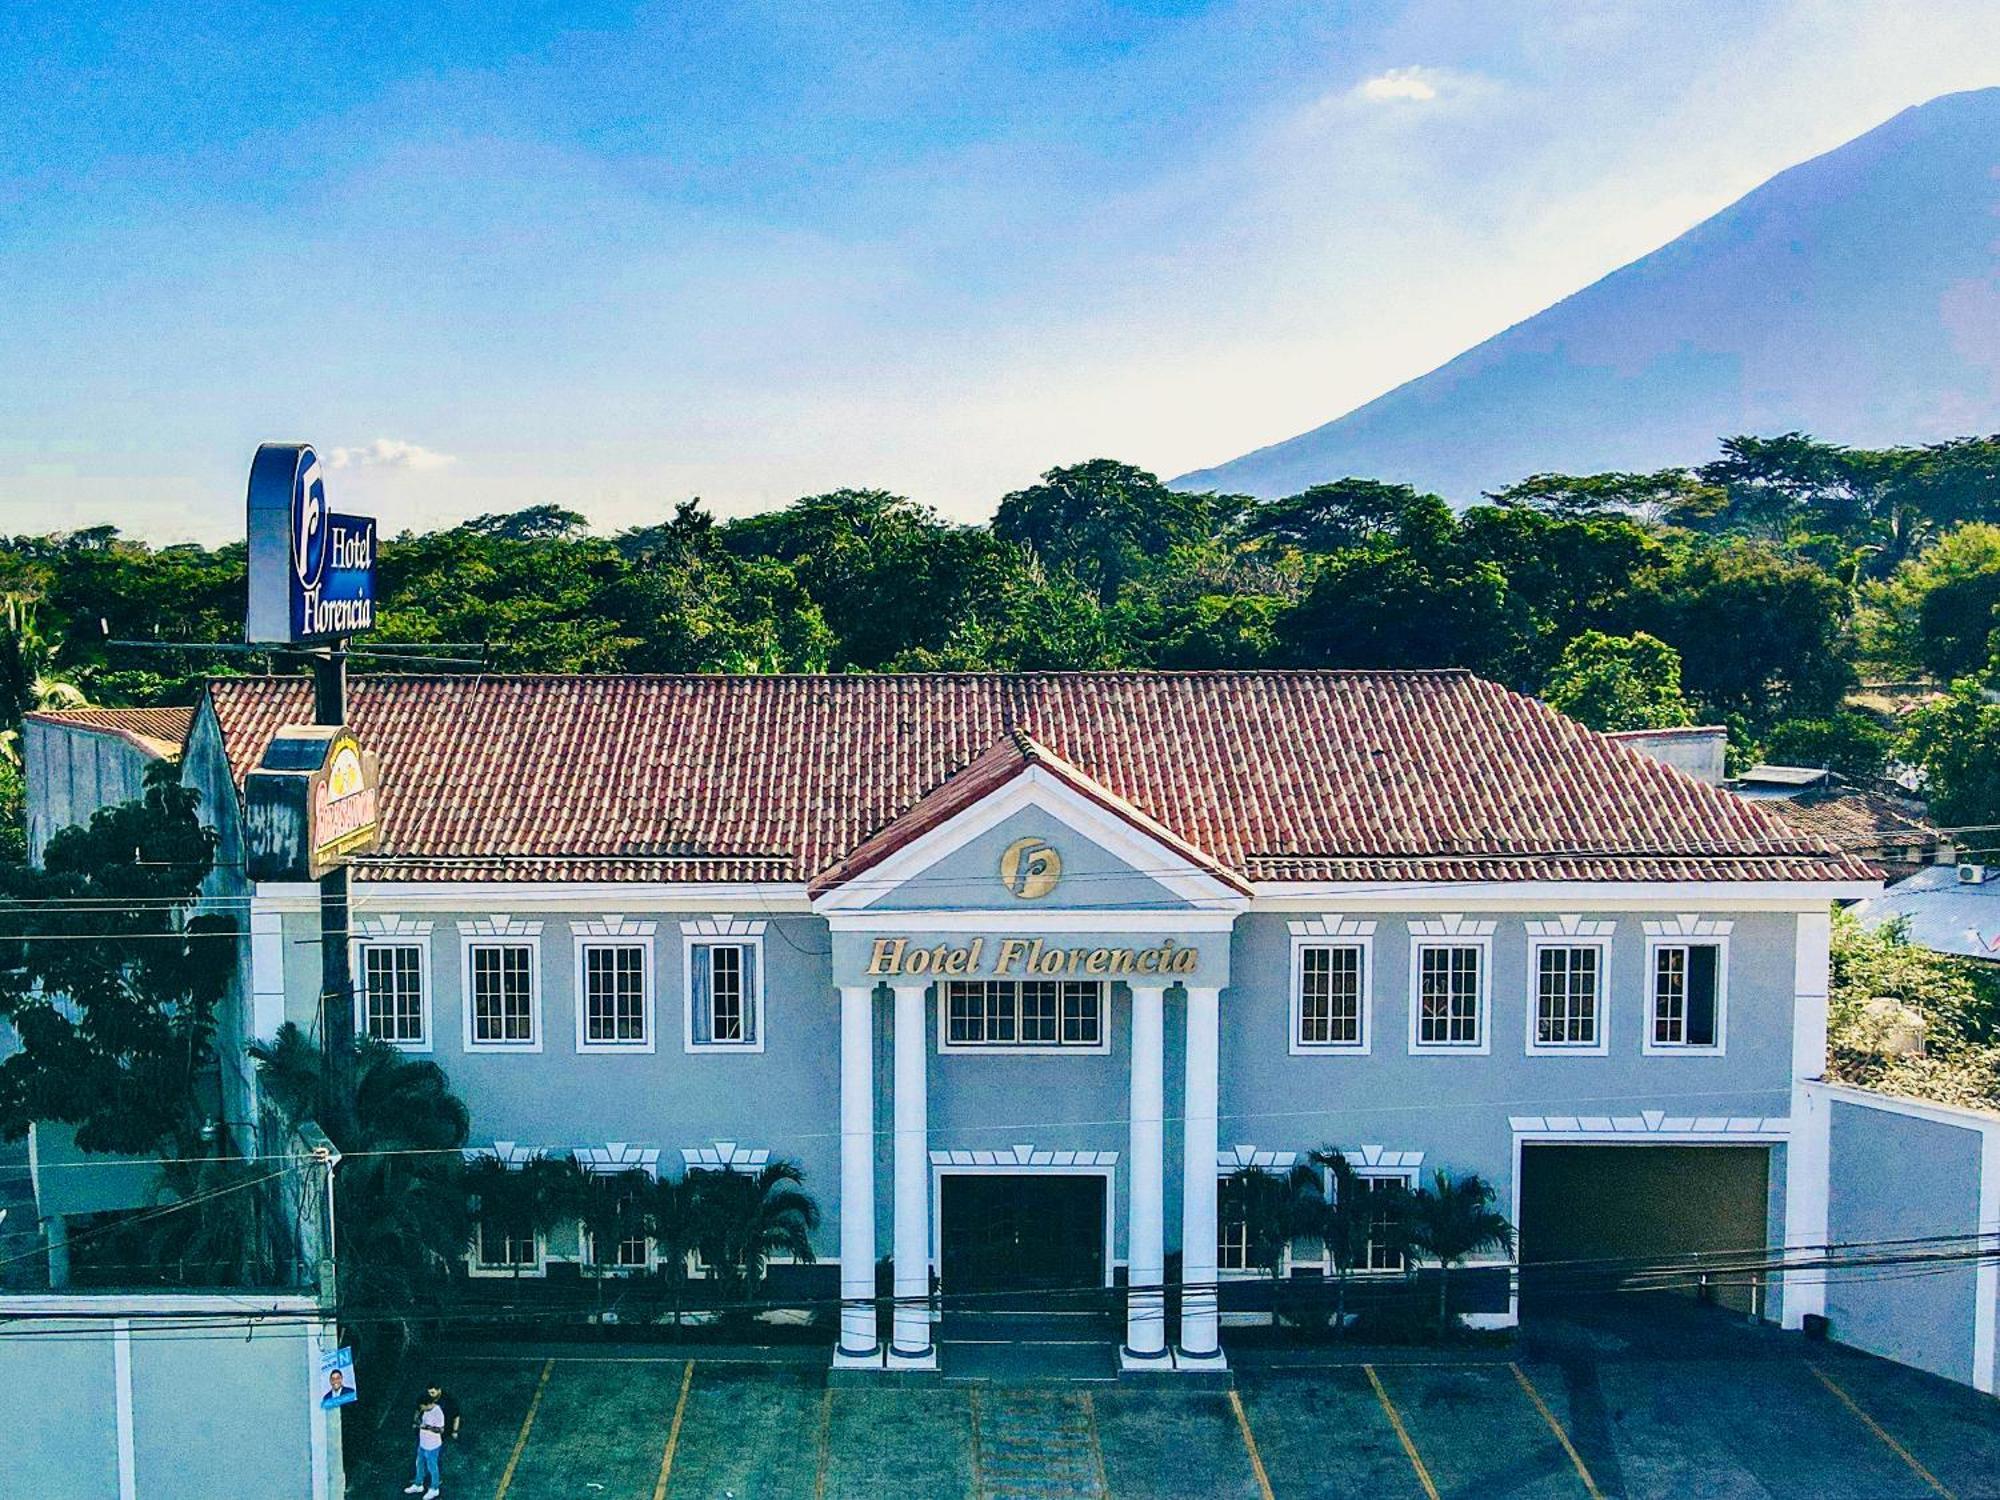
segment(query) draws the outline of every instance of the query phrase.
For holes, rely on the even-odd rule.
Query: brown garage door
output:
[[[1644,1266],[1692,1262],[1694,1257],[1752,1259],[1767,1243],[1769,1148],[1760,1146],[1530,1145],[1523,1145],[1519,1235],[1523,1294],[1528,1300],[1632,1283],[1632,1273]],[[1743,1312],[1762,1309],[1759,1291],[1741,1273],[1716,1272],[1709,1283],[1716,1301]],[[1690,1284],[1679,1289],[1686,1295],[1697,1295],[1693,1270],[1669,1278]]]

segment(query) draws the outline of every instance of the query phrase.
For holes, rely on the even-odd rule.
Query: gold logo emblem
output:
[[[1011,843],[1002,854],[999,867],[1000,878],[1007,890],[1019,899],[1034,900],[1044,897],[1053,890],[1061,877],[1062,863],[1059,852],[1038,837],[1026,837]]]

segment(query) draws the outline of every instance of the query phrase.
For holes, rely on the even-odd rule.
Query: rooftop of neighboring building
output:
[[[2000,867],[1968,864],[1932,864],[1854,906],[1854,914],[1870,926],[1901,919],[1909,942],[1940,952],[2000,963]]]
[[[120,738],[159,758],[177,758],[185,741],[195,711],[190,707],[91,707],[39,710],[24,715],[24,721],[50,724],[71,730],[105,734]]]

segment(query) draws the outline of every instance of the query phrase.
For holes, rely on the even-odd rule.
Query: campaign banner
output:
[[[333,1350],[320,1352],[320,1388],[319,1403],[323,1409],[332,1409],[354,1403],[358,1396],[352,1347],[344,1346]]]
[[[247,500],[249,598],[246,613],[246,640],[253,644],[298,644],[338,639],[373,627],[375,606],[377,541],[375,519],[333,512],[328,505],[321,463],[309,444],[264,444],[258,450],[251,469]]]

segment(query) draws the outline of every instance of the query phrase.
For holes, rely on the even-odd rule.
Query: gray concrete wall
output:
[[[43,1500],[102,1500],[128,1493],[149,1500],[205,1500],[227,1494],[338,1500],[341,1476],[339,1424],[319,1412],[317,1383],[319,1325],[303,1299],[259,1300],[265,1321],[242,1316],[248,1298],[126,1297],[0,1297],[10,1336],[0,1342],[0,1391],[5,1393],[8,1438],[0,1458],[0,1492]]]
[[[1970,1250],[1972,1236],[1997,1226],[1981,1223],[1982,1165],[1988,1138],[2000,1132],[2000,1117],[1868,1098],[1859,1091],[1841,1090],[1832,1096],[1828,1117],[1828,1236],[1836,1261],[1826,1285],[1826,1313],[1834,1339],[1948,1378],[1992,1389],[1991,1349],[1981,1360],[1978,1335],[1981,1299],[1992,1304],[1992,1279],[1972,1260],[1928,1267],[1918,1276],[1907,1266],[1838,1265],[1840,1258]]]

